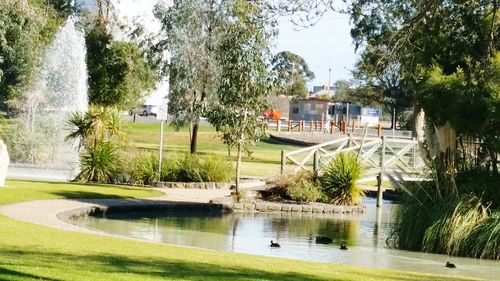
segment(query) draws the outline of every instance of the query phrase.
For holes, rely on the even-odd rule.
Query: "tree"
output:
[[[62,7],[53,5],[55,1],[48,1],[46,4],[41,1],[32,1],[2,0],[0,3],[0,102],[5,102],[17,97],[25,89],[32,83],[35,70],[39,67],[43,51],[53,38],[61,21],[66,14],[62,11]],[[56,2],[65,2],[61,0]]]
[[[169,99],[169,110],[173,118],[172,123],[178,127],[188,124],[192,125],[192,130],[190,136],[190,153],[196,153],[197,147],[197,140],[200,117],[205,115],[212,105],[216,96],[219,79],[219,66],[215,59],[216,55],[217,42],[220,38],[225,19],[222,13],[222,6],[227,1],[219,0],[204,1],[200,0],[188,0],[186,1],[174,1],[174,5],[168,8],[160,5],[155,7],[155,15],[162,23],[162,33],[167,38],[154,42],[150,48],[156,53],[158,67],[163,70],[162,75],[169,77],[170,90]],[[162,53],[169,50],[171,57],[170,61],[166,61]]]
[[[217,59],[221,67],[220,84],[218,88],[218,102],[209,115],[209,121],[218,128],[224,142],[229,145],[237,146],[236,179],[236,193],[239,197],[240,172],[242,152],[245,147],[256,142],[263,136],[264,123],[258,118],[266,106],[266,100],[271,89],[267,61],[269,57],[269,40],[274,33],[272,22],[269,21],[258,2],[251,2],[243,0],[233,0],[227,6],[228,17],[232,19],[225,28],[225,34],[221,39],[217,52]]]
[[[386,52],[383,48],[367,45],[363,51],[354,71],[354,76],[359,80],[364,82],[366,88],[377,89],[380,94],[380,104],[384,105],[391,114],[391,128],[396,128],[396,124],[400,113],[409,108],[414,104],[414,92],[409,84],[403,77],[404,73],[399,62],[390,61],[386,59]]]
[[[121,109],[133,107],[142,102],[146,94],[156,86],[156,78],[154,73],[150,66],[145,60],[143,54],[135,43],[131,42],[126,42],[114,41],[111,34],[107,30],[107,26],[97,19],[87,25],[86,36],[88,77],[89,93],[89,102],[96,105],[120,107]]]
[[[380,91],[377,87],[372,86],[361,83],[357,80],[353,81],[339,80],[335,82],[334,81],[333,85],[335,89],[335,93],[334,100],[339,101],[343,101],[366,106],[379,107],[382,105],[382,99]]]
[[[282,93],[289,96],[301,98],[307,98],[308,92],[305,83],[314,79],[315,75],[309,68],[304,59],[298,55],[288,51],[282,51],[274,56],[272,62],[272,69],[276,74],[281,94]]]
[[[427,144],[435,143],[444,145],[436,150],[439,155],[432,156],[438,177],[438,183],[444,195],[457,193],[454,181],[457,159],[456,140],[468,137],[478,138],[482,140],[489,139],[485,126],[491,130],[491,123],[476,116],[468,121],[457,117],[473,108],[480,110],[479,116],[493,116],[496,111],[493,100],[498,96],[497,89],[488,85],[498,84],[498,77],[486,75],[493,64],[499,43],[499,29],[498,0],[466,1],[384,1],[371,1],[357,0],[352,2],[350,10],[352,21],[354,26],[351,32],[357,47],[366,46],[382,52],[377,61],[384,71],[392,67],[401,68],[398,72],[402,81],[407,84],[406,89],[413,89],[418,108],[423,108],[428,118],[430,130],[437,132],[428,134],[441,140],[445,138],[449,140],[445,146],[443,141],[431,140]],[[489,151],[494,163],[497,156],[497,152]],[[484,150],[492,150],[485,142],[481,141]],[[474,153],[466,157],[477,157]]]

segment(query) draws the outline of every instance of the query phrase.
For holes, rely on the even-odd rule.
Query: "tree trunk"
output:
[[[238,203],[240,200],[240,193],[239,189],[240,181],[241,160],[242,157],[241,152],[241,143],[238,143],[237,148],[237,156],[236,171],[235,188],[236,198]]]
[[[392,109],[391,120],[391,129],[396,129],[397,119],[397,112],[395,104]]]
[[[197,141],[199,125],[199,119],[194,122],[192,129],[190,145],[190,152],[191,154],[195,154],[197,151]]]

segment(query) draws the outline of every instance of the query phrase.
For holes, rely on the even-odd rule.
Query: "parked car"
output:
[[[129,115],[137,114],[142,116],[146,116],[151,115],[156,116],[157,114],[158,107],[153,105],[142,105],[144,106],[132,109],[129,110]]]

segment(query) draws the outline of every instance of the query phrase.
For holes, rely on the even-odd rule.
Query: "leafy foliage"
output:
[[[89,100],[90,104],[105,106],[114,106],[122,109],[133,107],[141,103],[145,96],[155,87],[156,81],[156,77],[150,66],[145,60],[143,54],[135,43],[129,42],[114,41],[111,34],[107,30],[105,26],[98,22],[88,24],[86,32],[87,60],[87,64],[89,76],[88,82],[89,86]]]
[[[200,116],[204,116],[210,109],[216,100],[220,71],[220,66],[216,59],[216,54],[218,42],[223,34],[223,27],[227,19],[223,17],[225,1],[215,0],[209,1],[193,0],[174,1],[173,5],[168,7],[161,5],[155,6],[155,15],[162,24],[160,40],[153,38],[150,43],[152,52],[161,75],[168,76],[170,89],[169,98],[169,110],[172,118],[171,122],[174,126],[179,127],[189,124],[193,124],[193,130],[191,136],[191,153],[196,152],[198,124]],[[163,54],[168,50],[171,55],[171,59],[167,60]]]
[[[67,123],[69,133],[66,137],[67,141],[72,140],[79,141],[79,147],[89,148],[101,143],[112,140],[119,141],[124,141],[125,135],[123,120],[118,109],[109,107],[95,106],[89,106],[89,110],[85,113],[77,112],[72,113]]]
[[[47,1],[33,0],[29,1],[25,0],[21,1],[13,0],[1,0],[0,6],[0,101],[4,102],[18,96],[21,91],[32,83],[33,75],[39,64],[45,47],[49,44],[63,19],[64,13],[60,13],[60,7],[54,5],[54,1]],[[59,2],[68,2],[66,1],[56,1]]]
[[[292,184],[287,190],[287,195],[293,200],[300,202],[314,202],[321,201],[324,197],[320,183],[316,180],[306,179],[302,178]]]
[[[299,98],[307,98],[308,93],[305,82],[313,80],[315,76],[303,58],[298,55],[288,51],[282,51],[275,55],[271,61],[272,69],[277,75],[277,84],[279,84],[280,92],[286,95]]]
[[[364,170],[360,161],[355,153],[340,153],[327,164],[323,171],[323,173],[320,178],[321,184],[323,191],[331,203],[343,205],[355,205],[360,203],[363,195],[364,195],[364,190],[359,186],[357,182],[362,176]]]
[[[236,179],[236,192],[238,193],[242,149],[260,139],[263,134],[264,124],[258,118],[266,107],[266,99],[271,89],[267,62],[269,58],[268,44],[270,39],[274,34],[274,30],[265,15],[259,2],[249,2],[240,0],[229,3],[227,12],[232,21],[225,26],[225,35],[221,39],[217,52],[217,60],[221,68],[220,83],[218,89],[218,103],[208,115],[209,121],[218,128],[224,142],[229,146],[237,146]]]

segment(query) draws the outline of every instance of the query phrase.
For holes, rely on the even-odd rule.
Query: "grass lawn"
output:
[[[462,280],[455,277],[445,277],[349,266],[308,262],[255,256],[176,246],[133,241],[90,234],[67,232],[17,221],[0,216],[0,280],[190,280],[308,280],[312,281],[327,280]],[[47,198],[100,198],[137,196],[142,197],[159,195],[154,191],[136,188],[127,188],[116,186],[87,185],[62,183],[7,181],[8,188],[0,188],[0,204]]]
[[[280,172],[281,150],[294,150],[300,148],[300,146],[271,143],[264,141],[260,141],[256,146],[250,147],[251,155],[245,154],[242,159],[242,174],[250,176],[269,176],[276,175]],[[137,123],[127,123],[127,129],[129,133],[129,144],[141,151],[153,151],[157,152],[159,148],[160,132],[160,123]],[[201,125],[198,134],[198,151],[200,155],[209,154],[216,154],[228,156],[227,147],[220,139],[217,135],[215,128],[209,125]],[[167,158],[170,153],[176,154],[189,152],[189,132],[186,127],[176,131],[170,126],[164,126],[164,149]],[[232,160],[236,159],[236,151],[234,150],[229,158]]]

